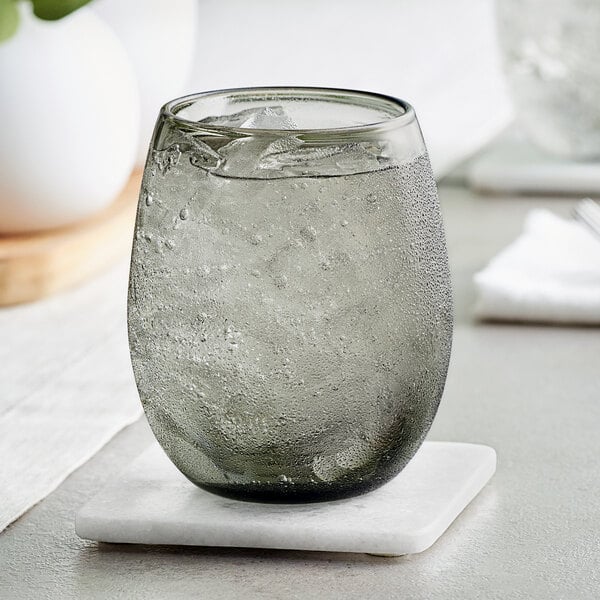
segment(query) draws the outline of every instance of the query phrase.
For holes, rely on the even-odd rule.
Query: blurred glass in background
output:
[[[600,104],[598,100],[600,89],[600,3],[596,0],[498,0],[498,28],[510,88],[518,110],[518,121],[532,141],[545,151],[570,159],[591,159],[600,157]]]

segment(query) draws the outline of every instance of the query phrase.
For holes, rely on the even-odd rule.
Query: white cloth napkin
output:
[[[118,431],[138,418],[141,410],[128,355],[125,303],[126,299],[127,265],[123,264],[83,287],[41,302],[0,310],[0,466],[0,531],[55,489],[67,476],[99,450]]]
[[[585,225],[576,221],[563,219],[546,210],[539,209],[529,212],[522,235],[498,255],[481,271],[474,276],[477,295],[475,311],[479,318],[518,321],[549,322],[579,324],[600,324],[600,239]]]

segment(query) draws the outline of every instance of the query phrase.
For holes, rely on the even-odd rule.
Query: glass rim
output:
[[[227,88],[196,93],[176,98],[163,105],[161,109],[162,115],[186,127],[219,134],[234,134],[240,136],[246,136],[313,135],[359,134],[369,132],[385,131],[406,126],[416,121],[415,111],[410,103],[390,95],[360,90],[337,88],[302,86],[261,86],[253,87]],[[340,103],[344,98],[357,100],[361,98],[365,100],[364,104],[357,101],[347,103],[368,108],[368,101],[374,102],[401,110],[399,114],[388,119],[363,124],[346,126],[288,129],[239,127],[202,123],[179,116],[178,112],[204,98],[239,95],[244,96],[261,95],[270,93],[283,98],[287,95],[292,97],[323,99]]]

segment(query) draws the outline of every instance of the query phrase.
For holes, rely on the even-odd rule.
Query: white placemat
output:
[[[99,450],[117,432],[140,417],[141,409],[129,360],[126,327],[127,264],[122,264],[84,286],[40,302],[0,310],[0,473],[0,531],[55,489],[67,476]]]
[[[76,531],[81,537],[99,541],[123,543],[191,545],[313,550],[398,555],[422,552],[434,543],[491,478],[496,469],[496,453],[491,447],[473,444],[442,442],[426,442],[407,466],[398,476],[377,490],[354,498],[320,503],[296,504],[268,504],[237,501],[212,494],[194,486],[172,464],[158,445],[154,444],[84,507],[77,516]]]

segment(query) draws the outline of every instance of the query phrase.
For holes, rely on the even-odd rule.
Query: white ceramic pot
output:
[[[193,59],[198,18],[197,11],[197,0],[96,0],[89,6],[112,27],[127,50],[136,74],[140,91],[141,113],[141,123],[140,136],[137,153],[137,162],[140,167],[144,164],[150,140],[160,107],[168,101],[184,93]]]
[[[0,234],[46,229],[72,223],[89,215],[108,205],[123,187],[133,167],[139,127],[139,106],[137,86],[128,57],[117,37],[105,23],[88,9],[81,9],[64,19],[56,22],[40,21],[31,15],[28,3],[23,3],[20,28],[15,36],[0,45]]]

